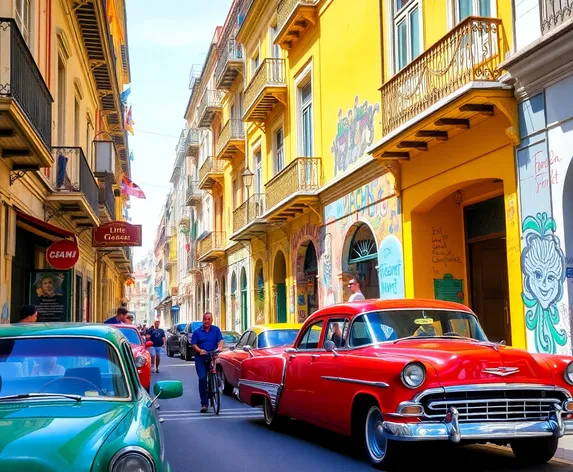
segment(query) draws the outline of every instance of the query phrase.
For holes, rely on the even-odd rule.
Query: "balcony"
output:
[[[373,152],[375,157],[385,159],[409,159],[412,153],[426,151],[431,147],[493,116],[497,109],[507,115],[513,126],[517,111],[511,88],[497,81],[502,73],[498,67],[504,57],[507,46],[503,33],[502,21],[498,19],[469,17],[459,24],[440,40],[383,85],[381,89],[382,101],[382,140]]]
[[[573,0],[540,0],[541,18],[541,24],[542,34],[544,35],[566,23],[573,19]]]
[[[217,90],[206,89],[199,105],[199,122],[198,124],[200,128],[210,128],[216,116],[222,112],[222,104],[221,102],[223,97],[222,93]]]
[[[230,40],[222,47],[220,56],[217,65],[215,73],[217,89],[227,91],[231,89],[236,80],[239,75],[244,73],[244,60],[241,45],[234,40]]]
[[[264,122],[269,114],[278,103],[286,104],[286,99],[287,91],[285,69],[285,61],[282,59],[272,59],[268,58],[264,60],[255,73],[245,91],[244,98],[245,112],[243,116],[243,121],[250,122]]]
[[[99,225],[99,187],[83,152],[82,148],[78,147],[52,147],[53,158],[56,162],[56,168],[53,174],[51,194],[47,196],[46,200],[52,211],[61,214],[68,214],[76,223],[76,227],[90,227]]]
[[[212,262],[220,258],[225,256],[226,236],[225,232],[214,231],[209,234],[198,242],[198,262]]]
[[[255,194],[246,201],[241,204],[233,213],[233,234],[230,239],[234,241],[249,241],[256,237],[265,233],[268,226],[267,222],[263,216],[265,212],[265,194]]]
[[[298,157],[266,184],[266,210],[265,217],[267,221],[278,222],[286,222],[303,213],[307,208],[319,205],[318,192],[322,184],[322,166],[320,158],[314,158]]]
[[[277,19],[278,33],[274,43],[279,45],[284,49],[291,49],[303,36],[311,26],[315,24],[317,20],[319,0],[281,0],[278,6]]]
[[[99,216],[102,223],[106,223],[116,220],[116,204],[113,186],[112,183],[111,174],[107,174],[103,179],[100,179],[98,204],[99,202]]]
[[[218,159],[229,160],[233,159],[237,154],[244,155],[245,149],[245,133],[244,124],[241,120],[231,119],[225,125],[222,129],[218,138],[216,148],[216,155]]]
[[[185,140],[187,155],[197,158],[199,154],[200,141],[199,136],[199,130],[195,128],[188,128]]]
[[[13,19],[0,18],[0,159],[4,162],[15,172],[22,172],[53,166],[53,157],[51,152],[52,104],[53,100],[46,84],[16,24]]]
[[[199,188],[202,190],[207,190],[212,189],[214,185],[218,182],[222,182],[224,175],[224,168],[225,162],[218,159],[210,155],[205,161],[201,167],[199,171]]]
[[[119,269],[123,274],[132,274],[132,247],[119,247],[117,248],[109,248],[109,252],[107,255],[111,260]]]
[[[186,192],[186,202],[187,206],[191,206],[191,207],[200,205],[203,197],[203,193],[199,186],[199,184],[197,181],[189,180],[188,185]]]
[[[184,225],[188,226],[190,221],[190,212],[187,208],[183,207],[181,207],[179,211],[178,220],[178,224],[180,225]]]

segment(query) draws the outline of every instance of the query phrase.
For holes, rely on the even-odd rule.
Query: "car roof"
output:
[[[294,329],[299,330],[302,326],[302,324],[294,323],[271,323],[267,324],[262,324],[253,326],[248,329],[251,331],[253,331],[258,335],[265,331],[288,330]]]
[[[59,322],[57,323],[27,323],[5,324],[0,324],[0,338],[11,337],[27,337],[50,336],[70,336],[99,338],[119,344],[124,335],[112,325],[108,324],[81,323],[65,322]]]

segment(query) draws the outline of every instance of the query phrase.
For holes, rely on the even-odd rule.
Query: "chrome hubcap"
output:
[[[376,407],[372,407],[369,411],[366,420],[366,440],[368,451],[372,459],[377,462],[381,462],[385,458],[387,444],[387,440],[383,432],[383,418],[380,410]]]

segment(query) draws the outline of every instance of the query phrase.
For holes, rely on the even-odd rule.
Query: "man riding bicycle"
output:
[[[224,341],[220,330],[217,326],[213,325],[213,317],[210,312],[206,312],[203,316],[203,322],[202,326],[194,331],[191,338],[191,344],[197,353],[195,357],[195,365],[199,381],[199,389],[201,404],[201,413],[206,413],[209,405],[207,391],[207,375],[210,364],[210,357],[207,353],[216,350],[222,350],[224,345]]]

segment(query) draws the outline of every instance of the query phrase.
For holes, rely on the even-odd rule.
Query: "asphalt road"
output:
[[[319,471],[336,472],[365,472],[374,470],[349,447],[347,439],[318,428],[294,421],[279,432],[269,431],[265,425],[261,409],[253,409],[230,397],[222,396],[221,414],[217,416],[211,411],[206,414],[199,413],[200,405],[194,363],[182,361],[177,357],[171,358],[163,357],[159,373],[152,374],[152,385],[155,380],[182,380],[184,385],[184,396],[177,399],[161,401],[160,416],[164,419],[163,426],[167,457],[174,472],[315,472]],[[459,448],[437,447],[421,450],[412,448],[412,456],[405,458],[404,470],[444,470],[444,466],[485,472],[502,471],[572,471],[573,465],[558,461],[554,461],[542,467],[524,467],[516,462],[511,452],[501,448],[473,446]]]

